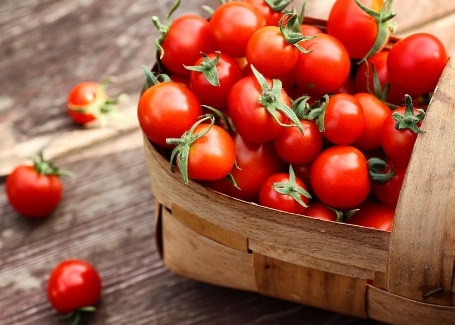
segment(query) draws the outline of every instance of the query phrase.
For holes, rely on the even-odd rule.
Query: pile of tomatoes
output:
[[[157,43],[157,63],[152,70],[145,69],[147,81],[138,104],[138,120],[145,135],[169,157],[172,168],[179,168],[185,182],[192,179],[227,195],[283,211],[329,220],[350,223],[390,231],[401,186],[417,135],[423,132],[421,125],[429,99],[448,60],[446,49],[439,39],[429,33],[418,33],[399,39],[394,37],[394,14],[389,0],[336,0],[326,21],[314,21],[297,12],[288,1],[273,9],[266,0],[225,1],[210,12],[209,19],[193,14],[181,15],[175,19],[165,26],[154,16],[154,22],[162,34]]]

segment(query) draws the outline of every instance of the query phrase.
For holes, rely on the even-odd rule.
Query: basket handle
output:
[[[442,305],[452,305],[455,250],[455,78],[455,59],[450,59],[442,75],[429,105],[422,127],[426,131],[418,136],[397,205],[394,224],[389,243],[389,256],[386,274],[386,288],[389,292],[418,301]]]

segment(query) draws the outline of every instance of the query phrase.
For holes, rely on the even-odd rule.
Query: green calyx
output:
[[[96,310],[96,308],[92,306],[86,306],[88,307],[83,307],[62,316],[61,319],[68,319],[70,325],[77,325],[80,323],[81,319],[82,313],[89,312],[95,312]]]
[[[188,66],[184,65],[185,68],[189,70],[203,73],[206,79],[211,85],[216,87],[220,86],[219,78],[218,76],[218,72],[216,68],[220,58],[222,52],[216,51],[217,56],[212,60],[204,53],[201,53],[203,60],[199,66]]]
[[[384,159],[377,157],[373,157],[368,159],[368,166],[369,176],[372,182],[379,184],[384,184],[388,182],[391,178],[395,176],[395,173],[392,167],[388,165]]]
[[[395,128],[398,130],[403,130],[408,129],[416,133],[423,133],[424,131],[418,126],[425,117],[425,111],[422,109],[417,109],[416,112],[413,106],[412,97],[408,95],[405,95],[405,112],[402,114],[398,112],[394,112],[391,117],[396,121]]]
[[[181,1],[182,0],[176,0],[176,1],[172,6],[166,17],[166,23],[162,24],[157,16],[153,16],[152,19],[153,23],[157,29],[160,34],[160,35],[156,40],[155,42],[156,46],[156,55],[157,59],[160,59],[158,61],[162,59],[164,55],[164,49],[162,48],[162,44],[169,30],[171,23],[171,18],[175,11],[180,7]]]
[[[261,87],[262,92],[257,101],[262,105],[278,124],[284,127],[292,127],[294,126],[298,128],[303,135],[304,131],[296,114],[292,109],[282,102],[280,100],[280,96],[282,88],[282,82],[278,79],[273,79],[271,88],[269,87],[265,78],[252,64],[251,67],[254,75],[258,81]],[[289,124],[282,123],[277,116],[278,111],[284,113],[289,119],[293,123]]]
[[[325,132],[325,125],[324,127],[325,120],[325,116],[326,108],[330,99],[329,100],[329,95],[324,95],[323,97],[312,105],[311,106],[306,103],[299,109],[303,109],[301,113],[304,119],[310,120],[314,120],[320,132]]]
[[[171,81],[171,80],[168,75],[164,74],[161,74],[155,75],[147,66],[143,65],[142,66],[145,76],[144,90],[146,90],[153,86],[162,82],[166,82]]]
[[[32,158],[33,165],[35,170],[41,175],[48,176],[52,175],[59,176],[67,176],[74,177],[74,173],[70,171],[61,169],[56,166],[50,161],[44,159],[44,156],[42,151],[40,151],[37,156]]]
[[[356,4],[367,14],[376,20],[378,33],[375,42],[372,47],[366,55],[360,62],[362,62],[369,58],[383,48],[387,42],[389,38],[389,34],[394,32],[396,28],[396,23],[392,20],[396,15],[396,13],[392,11],[393,0],[385,0],[382,7],[379,12],[377,12],[367,7],[358,0],[355,0]]]
[[[294,0],[264,0],[265,3],[275,12],[281,12],[285,10],[293,1]]]
[[[189,152],[192,145],[195,141],[204,136],[208,133],[215,122],[215,117],[210,114],[206,114],[201,117],[197,122],[193,124],[191,128],[183,134],[181,138],[170,138],[166,139],[166,144],[176,145],[173,149],[171,153],[170,162],[170,170],[173,171],[174,169],[174,161],[177,160],[177,166],[179,167],[184,183],[188,184],[189,180],[188,173],[188,166]],[[206,121],[210,121],[210,125],[207,129],[202,132],[194,133],[196,127]]]
[[[310,193],[296,183],[296,177],[291,164],[289,167],[289,180],[281,182],[275,182],[273,185],[274,190],[280,194],[285,195],[289,195],[298,203],[302,206],[306,208],[309,206],[302,200],[302,196],[311,199]]]
[[[300,31],[300,21],[297,13],[293,12],[292,13],[288,13],[284,15],[280,20],[279,26],[282,34],[284,38],[287,43],[292,45],[298,49],[301,52],[306,54],[312,52],[303,48],[299,43],[305,41],[313,39],[317,35],[308,36],[304,36]]]

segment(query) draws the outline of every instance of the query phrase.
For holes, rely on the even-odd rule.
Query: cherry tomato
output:
[[[255,76],[246,76],[240,80],[232,87],[228,97],[228,110],[234,125],[237,130],[247,142],[263,143],[273,139],[284,130],[284,127],[278,123],[264,105],[268,105],[260,102],[261,98],[265,100],[273,98],[273,103],[280,102],[289,107],[291,106],[291,99],[284,89],[277,91],[277,95],[267,97],[263,95],[264,93],[260,83]],[[273,114],[281,123],[289,125],[289,118],[281,111],[276,110]],[[272,88],[272,80],[266,78],[267,87]]]
[[[251,36],[257,30],[266,25],[266,19],[258,8],[249,3],[237,1],[226,2],[217,7],[211,16],[209,21],[210,27],[219,51],[232,57],[237,58],[245,57],[247,44]]]
[[[305,50],[310,51],[309,53],[298,52],[298,59],[294,69],[293,75],[295,83],[308,95],[316,97],[333,93],[343,85],[349,77],[351,64],[348,52],[343,45],[333,36],[326,34],[316,34],[314,38],[309,40],[303,41],[299,43]]]
[[[329,207],[320,201],[316,201],[311,203],[311,204],[306,210],[304,214],[309,217],[325,220],[330,221],[336,221],[339,219],[337,210],[334,209]]]
[[[448,61],[449,57],[447,52],[442,42],[436,36],[426,33],[415,33],[404,38],[394,44],[390,50],[387,60],[387,65],[391,80],[395,83],[408,94],[412,96],[430,93],[434,91],[444,68]]]
[[[314,25],[302,23],[300,26],[300,32],[302,35],[309,36],[319,34],[324,32],[319,28]]]
[[[249,39],[246,50],[246,58],[249,63],[254,66],[265,76],[271,78],[280,78],[289,74],[295,67],[298,57],[299,51],[294,44],[290,43],[285,35],[287,35],[290,27],[286,25],[281,28],[278,26],[266,26],[257,30]]]
[[[67,98],[67,111],[72,120],[78,124],[84,125],[95,121],[99,119],[103,122],[103,119],[111,114],[115,113],[116,107],[119,102],[124,99],[126,95],[122,94],[116,98],[109,98],[106,92],[106,88],[109,80],[100,83],[87,81],[76,84],[69,92]]]
[[[221,179],[227,176],[230,172],[234,165],[236,156],[235,144],[229,133],[223,128],[212,123],[204,123],[202,119],[193,125],[191,129],[184,133],[180,139],[170,139],[177,145],[173,150],[172,154],[177,160],[177,164],[182,174],[185,184],[190,179],[209,181]]]
[[[300,120],[304,132],[303,133],[295,127],[289,127],[284,129],[273,141],[275,150],[280,158],[286,162],[294,165],[303,165],[310,164],[322,150],[323,142],[323,136],[314,122],[307,120]]]
[[[12,172],[7,176],[5,187],[7,198],[10,204],[16,211],[25,216],[33,218],[40,218],[50,215],[56,209],[60,202],[62,197],[63,189],[59,176],[72,174],[70,172],[61,170],[51,162],[44,160],[42,153],[40,153],[39,157],[35,159],[33,165],[20,165],[14,168]]]
[[[354,213],[345,223],[352,224],[367,227],[390,232],[392,230],[395,211],[395,209],[385,205],[371,201],[367,201],[359,206],[359,210]]]
[[[284,14],[283,11],[278,10],[281,8],[275,8],[270,5],[270,2],[267,2],[263,0],[245,0],[246,3],[250,3],[251,4],[260,10],[260,11],[264,16],[266,20],[266,25],[271,26],[278,26],[280,20]]]
[[[202,115],[202,110],[199,99],[188,87],[176,82],[163,82],[155,85],[149,88],[141,95],[138,105],[138,116],[139,124],[143,132],[151,141],[160,146],[166,148],[173,147],[167,143],[166,138],[179,138],[197,121],[198,117]]]
[[[334,208],[341,209],[349,209],[355,207],[364,201],[368,197],[370,190],[370,184],[367,160],[360,150],[352,146],[337,145],[329,148],[321,152],[319,156],[314,161],[311,168],[311,186],[317,198],[327,205]]]
[[[407,166],[411,156],[419,131],[407,128],[401,129],[397,129],[397,122],[394,118],[394,114],[398,114],[402,115],[405,114],[406,110],[405,106],[401,106],[391,111],[382,126],[381,133],[381,146],[386,156],[394,162],[398,166]],[[422,113],[416,108],[411,108],[411,112],[413,111],[413,116],[418,116]],[[415,124],[416,130],[420,127],[422,121],[421,120]]]
[[[375,96],[369,93],[357,93],[352,96],[358,100],[362,107],[365,118],[365,127],[360,136],[354,142],[354,146],[364,151],[376,149],[381,147],[381,136],[383,123],[389,116],[391,111],[389,107]]]
[[[185,69],[184,65],[193,65],[200,57],[200,53],[209,53],[214,52],[217,48],[208,21],[199,15],[191,14],[186,14],[180,16],[172,22],[168,29],[162,36],[161,47],[162,47],[161,58],[161,62],[167,69],[175,73],[183,75],[189,75],[190,71]]]
[[[393,208],[395,208],[398,202],[401,190],[404,180],[406,170],[406,166],[395,165],[390,159],[387,163],[388,167],[386,172],[391,172],[393,173],[389,180],[383,183],[372,182],[372,191],[375,197],[382,203]]]
[[[326,105],[323,121],[324,130],[322,134],[327,140],[334,144],[344,145],[351,144],[359,138],[365,129],[365,115],[361,104],[353,95],[345,94],[334,94],[329,99]]]
[[[190,78],[190,88],[199,99],[201,103],[221,110],[227,109],[227,99],[229,91],[235,83],[243,77],[243,73],[237,61],[229,56],[219,52],[217,53],[210,53],[196,61],[194,65],[198,70],[191,71]],[[215,74],[216,78],[212,78],[211,83],[205,75],[214,76]]]
[[[327,33],[337,38],[344,45],[352,59],[362,59],[366,57],[375,44],[379,32],[377,20],[365,12],[361,8],[354,0],[336,0],[332,7],[327,20]],[[368,8],[376,12],[382,11],[384,0],[361,0],[360,2]],[[382,41],[376,48],[375,52],[380,51],[385,45],[390,37],[391,27],[385,21],[382,28],[384,32]],[[386,17],[393,18],[390,8],[384,8],[389,10],[383,14],[383,18]]]
[[[260,205],[271,208],[291,213],[302,214],[304,213],[308,206],[308,202],[311,197],[307,191],[306,186],[303,181],[290,172],[291,173],[281,173],[275,174],[266,179],[260,188],[259,197],[259,201]]]
[[[388,50],[384,50],[375,54],[365,61],[360,64],[355,74],[355,81],[357,92],[365,92],[372,93],[385,102],[396,105],[402,105],[404,101],[404,95],[407,93],[395,83],[391,82],[387,66],[387,60],[389,52]],[[376,75],[379,82],[380,89],[375,89],[375,82],[374,71],[376,71]],[[385,95],[386,87],[387,85],[387,92]]]
[[[236,164],[239,168],[233,167],[231,174],[237,184],[237,188],[225,178],[217,181],[206,183],[210,188],[230,196],[243,200],[253,202],[258,202],[258,194],[261,186],[265,179],[274,174],[280,172],[285,171],[286,165],[276,154],[273,146],[273,142],[268,142],[261,144],[247,142],[241,135],[236,132],[233,136],[236,149]]]
[[[84,307],[92,307],[96,304],[100,297],[102,288],[102,282],[99,273],[93,266],[85,261],[78,259],[70,259],[62,262],[54,268],[50,275],[47,286],[47,291],[48,299],[52,306],[59,312],[64,314],[88,309]]]

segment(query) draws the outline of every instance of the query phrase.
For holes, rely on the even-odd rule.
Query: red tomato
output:
[[[249,3],[237,1],[226,2],[217,7],[211,16],[209,22],[211,30],[217,45],[217,49],[223,53],[235,58],[240,58],[245,57],[247,44],[251,36],[257,30],[262,27],[266,26],[266,19],[259,9]]]
[[[49,301],[54,308],[59,312],[64,314],[81,310],[84,311],[85,307],[92,307],[100,298],[102,287],[101,279],[97,270],[90,264],[82,260],[76,259],[70,259],[62,262],[56,266],[50,275],[47,286],[47,293]]]
[[[270,26],[278,26],[280,20],[284,14],[280,7],[281,6],[273,7],[269,4],[271,2],[267,2],[263,0],[245,0],[246,3],[250,3],[251,4],[260,10],[260,11],[264,16],[266,20],[266,24]]]
[[[219,53],[210,53],[196,61],[194,65],[197,68],[190,73],[190,88],[199,99],[202,104],[207,105],[222,110],[227,109],[227,99],[229,91],[235,83],[243,77],[243,72],[236,60],[227,55],[217,52]],[[216,75],[216,78],[210,82],[205,74],[212,76]]]
[[[306,50],[312,52],[306,53],[299,52],[293,75],[295,83],[307,94],[311,96],[318,97],[327,94],[331,94],[344,85],[349,76],[351,65],[348,53],[343,45],[333,36],[326,34],[317,34],[313,39],[300,42],[299,44]]]
[[[406,170],[406,166],[402,166],[398,165],[396,167],[392,161],[388,161],[388,166],[386,172],[392,172],[393,174],[388,181],[382,183],[372,182],[372,191],[377,199],[382,203],[393,208],[395,208],[398,202],[401,190],[404,180]]]
[[[191,14],[186,14],[180,16],[172,22],[166,33],[162,35],[163,39],[161,43],[162,51],[161,56],[161,62],[166,68],[175,73],[189,76],[190,72],[183,65],[193,65],[200,57],[200,53],[209,53],[213,52],[217,49],[215,41],[212,35],[211,29],[208,21],[199,15]]]
[[[310,195],[307,191],[304,182],[298,178],[292,173],[280,173],[270,176],[261,186],[259,194],[259,201],[260,205],[282,211],[299,214],[303,214],[307,208]]]
[[[368,54],[375,44],[379,32],[377,20],[369,15],[353,0],[336,0],[332,7],[327,22],[327,33],[337,38],[346,48],[351,58],[356,59],[363,59]],[[377,44],[375,52],[380,51],[388,41],[392,27],[386,22],[382,25],[383,33],[381,43]],[[376,12],[382,11],[384,0],[360,0],[361,4]],[[383,8],[389,10],[383,11],[383,17],[388,17],[393,18],[393,14],[390,12],[390,8]]]
[[[360,150],[352,146],[333,146],[323,151],[314,161],[311,168],[311,185],[314,193],[322,202],[331,207],[339,209],[350,209],[355,207],[361,203],[368,197],[370,190],[370,184],[367,160]]]
[[[404,101],[404,95],[407,93],[394,83],[391,82],[387,66],[387,60],[389,52],[388,50],[384,50],[375,54],[359,65],[355,75],[355,83],[358,92],[367,92],[375,95],[382,100],[395,105],[402,105]],[[375,89],[374,80],[374,70],[376,71],[376,75],[381,89]],[[387,94],[384,94],[386,88],[387,84]]]
[[[364,112],[365,120],[365,128],[359,137],[354,142],[354,146],[364,151],[376,149],[381,146],[381,136],[383,123],[389,116],[391,111],[389,107],[375,96],[369,93],[358,93],[353,95],[360,103]]]
[[[217,181],[206,183],[211,188],[225,194],[245,201],[258,202],[258,194],[261,186],[265,179],[274,174],[285,170],[286,165],[275,153],[272,142],[267,142],[262,144],[258,144],[245,141],[237,132],[233,136],[236,149],[236,163],[239,168],[232,168],[231,174],[239,188],[234,187],[226,178]]]
[[[299,51],[294,45],[287,42],[283,34],[278,26],[267,26],[257,30],[251,37],[248,42],[246,50],[246,58],[249,63],[254,66],[265,76],[271,78],[280,78],[289,74],[294,68],[298,59]]]
[[[404,115],[406,111],[406,107],[402,106],[391,111],[389,115],[382,125],[381,146],[387,157],[393,161],[396,165],[403,166],[407,166],[411,156],[417,136],[419,131],[414,131],[408,128],[401,129],[397,129],[397,121],[393,118],[394,114]],[[411,108],[408,114],[416,116],[422,113],[416,108]],[[421,124],[421,120],[415,126],[417,129]]]
[[[171,154],[177,159],[177,163],[186,184],[188,182],[188,178],[198,180],[211,181],[221,179],[227,176],[234,166],[236,155],[235,145],[233,140],[227,131],[218,125],[203,123],[197,123],[179,139],[172,139],[177,146]]]
[[[334,144],[343,145],[351,144],[359,138],[365,129],[365,115],[361,104],[354,96],[347,94],[334,94],[329,99],[326,105],[323,120],[323,126],[324,130],[322,134],[327,140]]]
[[[74,122],[84,125],[99,119],[103,119],[110,114],[114,114],[117,104],[124,98],[124,94],[116,98],[109,98],[106,92],[107,82],[108,81],[100,83],[86,81],[88,82],[82,82],[74,86],[70,91],[67,97],[67,112]]]
[[[264,105],[275,105],[278,101],[288,107],[291,107],[291,100],[284,89],[278,90],[276,95],[270,96],[270,92],[266,94],[263,90],[260,83],[255,76],[247,76],[238,81],[231,89],[228,98],[228,106],[229,114],[236,129],[246,141],[258,143],[263,143],[271,140],[278,136],[284,129],[283,125],[278,124],[275,118],[281,121],[284,124],[288,124],[289,119],[282,111],[276,110],[271,114],[260,100],[270,101],[270,103]],[[267,86],[271,89],[273,81],[266,77]],[[274,114],[276,118],[271,115]]]
[[[416,33],[402,39],[393,45],[389,53],[387,61],[387,65],[391,80],[395,83],[408,94],[412,96],[430,93],[434,91],[444,68],[447,63],[449,58],[446,50],[442,42],[436,36],[426,33]]]
[[[323,136],[314,122],[307,120],[301,120],[300,122],[304,131],[303,133],[295,127],[289,127],[284,129],[273,141],[274,147],[279,157],[289,164],[302,165],[310,164],[321,151],[323,144]]]
[[[138,118],[140,127],[146,136],[153,142],[162,147],[169,148],[173,146],[166,143],[166,138],[178,138],[192,126],[202,114],[202,110],[199,100],[195,94],[188,88],[179,83],[173,82],[164,82],[155,85],[146,90],[140,97],[138,105]]]
[[[304,214],[306,216],[315,218],[330,221],[338,221],[339,218],[338,213],[343,213],[329,207],[320,201],[316,201],[311,203],[311,204],[306,210]]]
[[[390,232],[392,230],[395,211],[395,209],[385,205],[371,201],[367,201],[359,206],[359,210],[354,213],[345,223],[352,224],[367,227]]]
[[[309,36],[319,34],[324,32],[319,28],[314,25],[302,23],[300,26],[300,32],[302,35]]]
[[[24,165],[19,165],[10,173],[6,180],[5,190],[9,203],[16,211],[25,216],[35,218],[45,217],[52,213],[58,206],[62,198],[63,188],[59,176],[66,175],[70,175],[70,172],[60,170],[50,162],[44,160],[41,153],[38,159],[34,159],[34,166]]]

